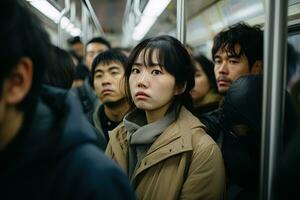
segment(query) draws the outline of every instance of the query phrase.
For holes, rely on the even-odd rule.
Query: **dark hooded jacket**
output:
[[[221,146],[222,153],[224,160],[226,172],[228,179],[228,199],[258,199],[259,174],[261,145],[262,113],[263,78],[261,75],[249,75],[247,76],[241,77],[232,84],[225,97],[222,106],[219,110],[218,122],[216,127],[220,129],[220,134],[217,140]],[[289,95],[286,92],[286,98],[285,111],[288,115],[285,115],[284,124],[283,144],[286,142],[293,127],[296,124],[292,106]],[[233,127],[241,124],[247,126],[248,130],[242,134],[237,133]]]
[[[224,160],[227,175],[229,182],[228,186],[229,192],[228,190],[229,199],[258,199],[259,171],[260,156],[261,134],[262,97],[262,76],[252,76],[242,77],[233,83],[226,95],[222,107],[222,114],[220,117],[220,123],[222,127],[221,133],[223,138],[222,143],[222,153]],[[233,131],[233,126],[242,124],[245,125],[249,128],[246,134],[240,135]]]
[[[84,117],[79,102],[72,93],[54,88],[48,87],[44,87],[40,98],[34,111],[26,118],[23,126],[17,136],[0,155],[0,183],[1,199],[73,199],[134,199],[134,195],[129,185],[127,178],[119,168],[112,161],[105,157],[103,153],[98,146],[97,138],[91,126]]]

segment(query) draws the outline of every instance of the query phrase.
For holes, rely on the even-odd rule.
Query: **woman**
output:
[[[217,89],[216,80],[214,72],[214,64],[208,59],[204,56],[203,55],[199,55],[194,57],[195,63],[196,72],[195,75],[195,87],[192,89],[191,94],[192,96],[195,109],[194,113],[197,117],[207,112],[209,112],[218,108],[221,97],[222,96],[218,94]]]
[[[160,36],[145,40],[136,46],[130,55],[128,65],[125,72],[125,82],[129,100],[136,108],[127,114],[120,125],[110,133],[110,141],[106,150],[106,154],[117,162],[127,173],[130,179],[139,199],[222,199],[224,189],[224,167],[220,150],[213,140],[205,133],[203,124],[187,110],[193,108],[189,91],[194,87],[194,71],[189,54],[181,43],[173,37],[167,36]]]

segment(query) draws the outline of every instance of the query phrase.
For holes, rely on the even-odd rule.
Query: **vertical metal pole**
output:
[[[88,27],[88,18],[86,8],[84,3],[82,0],[81,9],[81,14],[82,12],[81,16],[82,30],[82,39],[84,43],[86,43],[88,39],[87,36],[87,31],[88,33],[87,27],[88,29],[87,25]]]
[[[75,23],[76,19],[76,4],[74,0],[72,0],[70,7],[70,21]]]
[[[185,10],[185,0],[177,0],[177,39],[181,41],[184,45],[186,42],[186,27]]]
[[[88,10],[91,17],[91,19],[93,22],[96,28],[99,32],[99,34],[104,35],[105,35],[104,32],[104,31],[98,19],[97,18],[92,6],[89,0],[84,0],[86,4]]]
[[[266,14],[264,38],[264,82],[262,128],[261,176],[260,185],[260,200],[271,200],[275,198],[275,176],[279,162],[280,137],[283,129],[284,107],[285,84],[286,56],[287,40],[286,42],[287,30],[287,1],[283,0],[266,0]]]
[[[57,46],[62,47],[63,47],[63,42],[64,44],[63,37],[63,31],[61,27],[61,22],[63,18],[70,10],[70,0],[65,0],[65,8],[61,11],[60,16],[58,22],[58,35]]]

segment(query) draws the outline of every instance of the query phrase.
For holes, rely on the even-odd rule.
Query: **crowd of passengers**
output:
[[[145,39],[130,50],[123,48],[113,48],[108,40],[101,37],[94,37],[84,45],[78,36],[68,40],[69,52],[51,44],[47,33],[39,21],[21,0],[5,0],[0,13],[1,64],[0,69],[0,194],[2,199],[132,199],[156,200],[192,199],[215,200],[219,199],[238,200],[259,198],[259,186],[261,149],[263,68],[272,66],[263,66],[263,32],[259,26],[250,26],[243,21],[226,28],[215,35],[212,50],[212,61],[200,53],[196,55],[174,37],[164,35]],[[290,181],[300,177],[294,166],[299,166],[299,154],[294,151],[300,139],[296,133],[298,116],[293,105],[299,101],[291,92],[285,92],[285,103],[284,132],[282,139],[284,163],[278,167],[278,199],[284,199],[297,192],[296,186],[285,186]]]

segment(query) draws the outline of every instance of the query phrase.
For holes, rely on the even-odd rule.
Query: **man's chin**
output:
[[[227,91],[228,91],[229,87],[222,87],[218,89],[219,94],[224,95],[222,96],[226,95]]]

